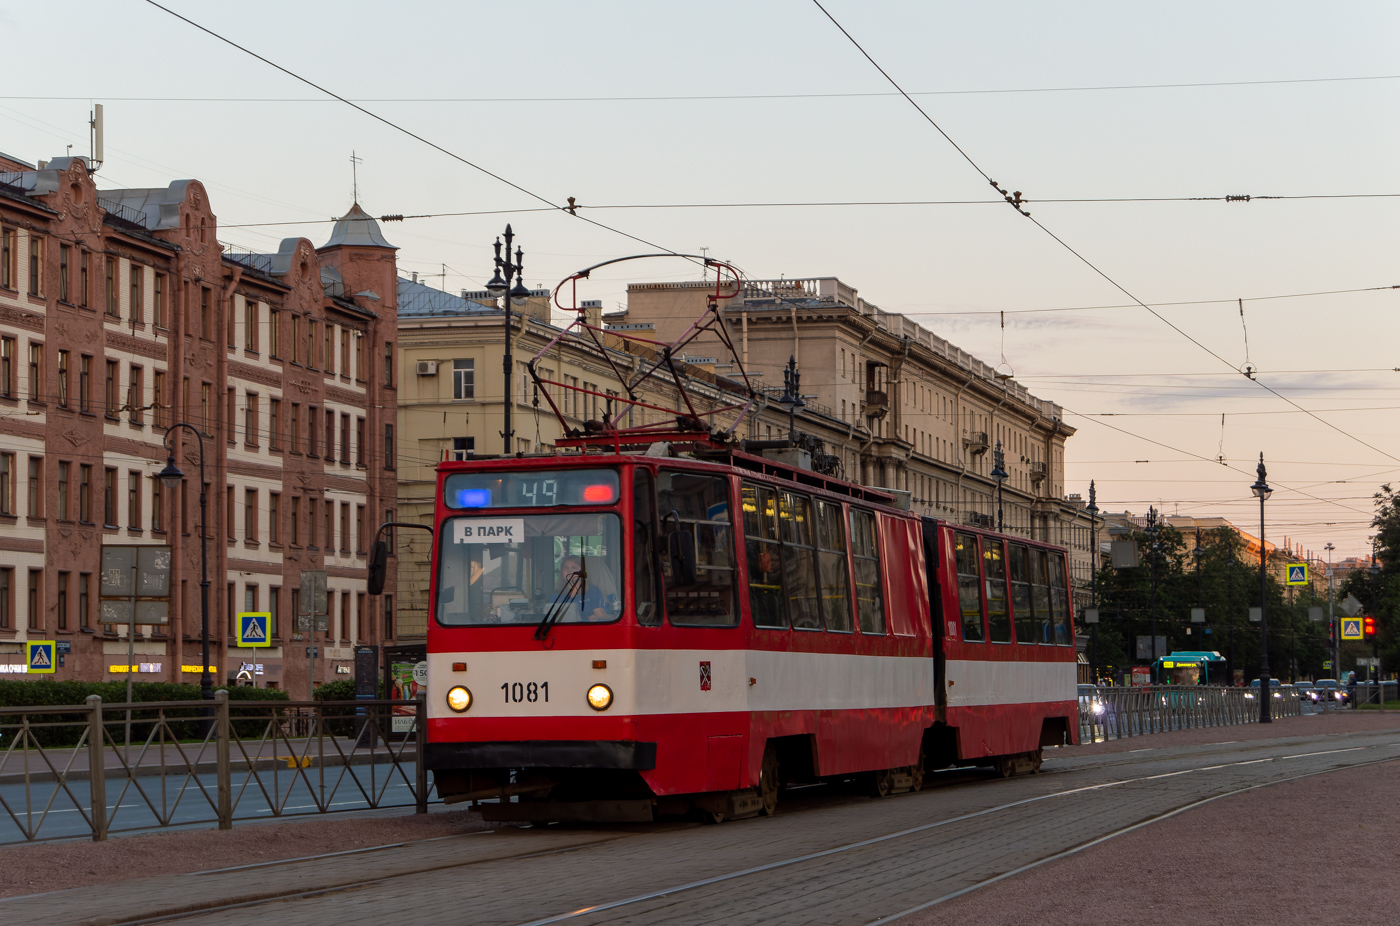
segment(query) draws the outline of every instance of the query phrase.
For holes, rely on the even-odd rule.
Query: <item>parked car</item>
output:
[[[1316,688],[1312,682],[1306,681],[1295,682],[1295,687],[1301,700],[1315,703],[1318,699]]]
[[[1283,699],[1285,691],[1293,689],[1291,685],[1281,683],[1279,679],[1270,677],[1270,689],[1276,699]],[[1252,698],[1258,693],[1260,685],[1260,680],[1256,678],[1251,681],[1249,686],[1251,690],[1245,697]]]
[[[1316,680],[1315,685],[1318,695],[1317,699],[1320,703],[1330,700],[1338,701],[1344,704],[1347,702],[1347,690],[1337,680],[1328,678]]]

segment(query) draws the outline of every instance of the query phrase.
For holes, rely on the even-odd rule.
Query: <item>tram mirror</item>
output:
[[[668,534],[668,549],[672,582],[679,586],[689,586],[697,583],[696,566],[695,542],[693,534],[683,530],[677,530]]]
[[[387,564],[387,546],[383,540],[376,540],[371,547],[368,569],[368,593],[373,596],[382,594],[386,580]]]

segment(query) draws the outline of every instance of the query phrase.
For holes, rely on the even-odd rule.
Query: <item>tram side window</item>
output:
[[[1032,596],[1030,576],[1030,556],[1026,547],[1012,544],[1009,548],[1009,559],[1012,599],[1015,621],[1015,631],[1017,642],[1024,644],[1032,644],[1036,642],[1035,621],[1032,605]]]
[[[633,545],[636,614],[639,624],[655,627],[662,622],[656,594],[656,527],[654,513],[654,490],[651,472],[639,466],[634,472],[633,489]]]
[[[955,559],[958,582],[959,605],[962,617],[963,640],[980,642],[984,640],[982,609],[982,590],[976,537],[970,534],[955,533]]]
[[[735,601],[735,567],[728,481],[723,478],[679,471],[662,470],[657,476],[657,507],[665,545],[662,566],[666,612],[671,624],[697,626],[733,626],[737,620]]]
[[[755,627],[784,628],[788,626],[784,604],[781,567],[781,555],[777,524],[777,497],[774,489],[746,483],[741,486],[741,500],[743,513],[751,615]]]
[[[1010,643],[1012,638],[1010,616],[1007,606],[1007,594],[1005,566],[1001,541],[983,538],[983,554],[985,578],[988,622],[988,638],[993,643]]]
[[[861,632],[869,634],[884,634],[886,630],[875,515],[871,512],[852,507],[850,514],[852,555],[854,570],[858,613]]]
[[[1063,553],[1049,553],[1049,568],[1050,591],[1054,630],[1054,642],[1059,645],[1068,645],[1071,641],[1069,623],[1068,594],[1065,582],[1065,566]]]
[[[818,630],[822,627],[812,532],[813,525],[811,501],[807,497],[784,491],[779,493],[779,523],[782,546],[782,566],[791,623],[794,628]]]
[[[840,504],[824,501],[816,501],[818,565],[823,610],[827,631],[852,632],[852,620],[848,579],[848,570],[843,513]]]
[[[1051,598],[1047,577],[1048,567],[1048,553],[1044,550],[1031,550],[1032,574],[1032,595],[1036,625],[1034,635],[1026,641],[1047,644],[1052,643]]]

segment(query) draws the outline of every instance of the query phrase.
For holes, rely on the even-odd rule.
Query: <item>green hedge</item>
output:
[[[122,681],[107,682],[0,680],[0,707],[85,706],[86,698],[95,693],[103,699],[104,705],[123,704],[126,700],[126,683]],[[72,713],[28,714],[36,739],[44,746],[75,745],[86,726],[86,718]],[[201,689],[196,685],[149,682],[135,682],[132,687],[133,702],[179,701],[202,702]],[[227,689],[229,701],[287,701],[289,696],[284,690],[233,687]],[[132,740],[144,742],[151,732],[152,725],[148,722],[155,714],[151,711],[133,711]],[[178,740],[201,739],[199,720],[169,722],[170,730]],[[233,721],[237,735],[245,739],[260,737],[266,726],[266,718]],[[0,715],[0,744],[8,745],[15,733],[20,718]],[[166,709],[166,719],[202,717],[203,703],[192,703],[189,709]],[[107,719],[125,718],[125,712],[110,712]],[[109,735],[116,736],[116,729],[108,725]],[[61,726],[42,726],[51,722]]]

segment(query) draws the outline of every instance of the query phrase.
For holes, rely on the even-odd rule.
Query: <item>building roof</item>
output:
[[[489,306],[400,277],[397,281],[398,317],[454,316],[486,314],[497,314],[500,310],[494,306]]]
[[[152,231],[180,227],[179,207],[185,202],[188,186],[192,180],[177,180],[162,188],[143,188],[98,190],[99,204]],[[64,159],[56,159],[49,164],[50,168]],[[136,215],[142,216],[144,222],[137,222]]]
[[[395,248],[383,236],[377,222],[355,202],[349,211],[336,222],[330,238],[323,247],[350,246],[374,246],[388,248]]]

